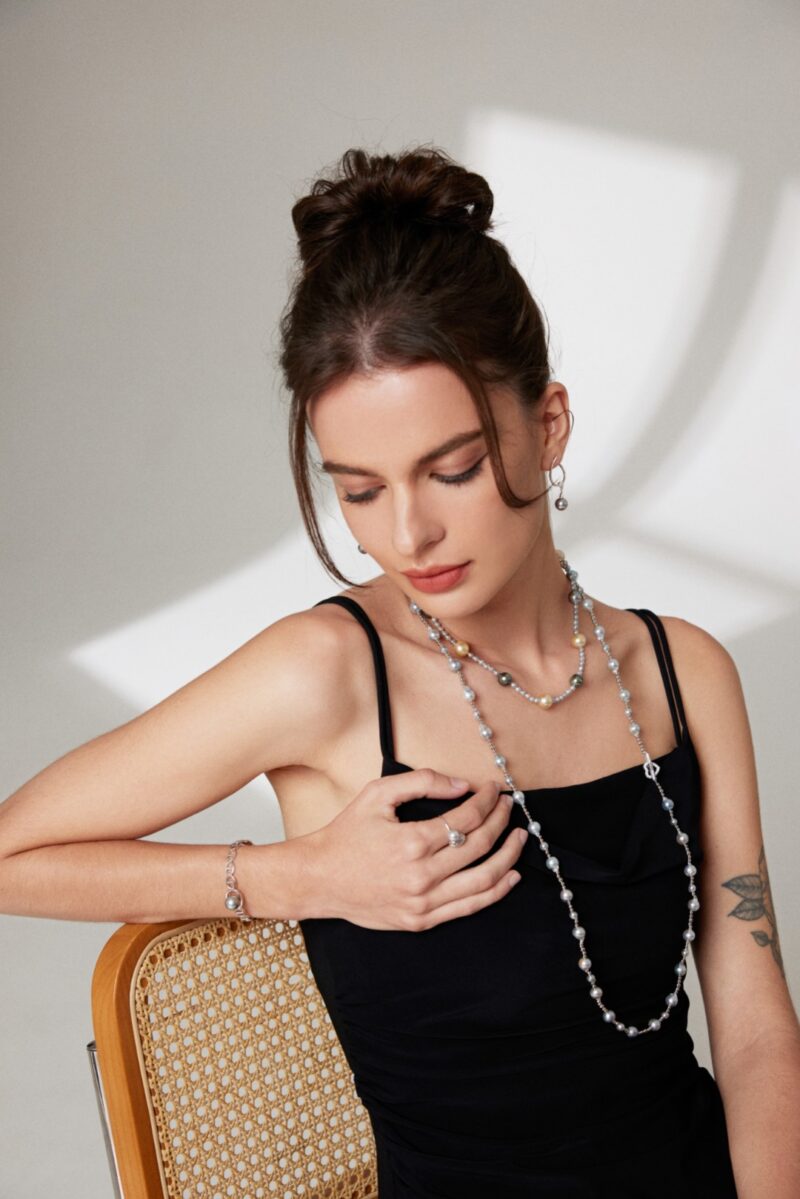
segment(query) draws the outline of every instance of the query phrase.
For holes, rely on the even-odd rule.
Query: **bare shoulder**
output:
[[[355,686],[349,661],[353,632],[333,611],[338,605],[324,605],[285,615],[236,648],[232,653],[141,714],[77,747],[43,768],[0,805],[0,856],[44,845],[99,839],[127,839],[148,836],[219,802],[259,775],[281,767],[314,763],[352,717],[350,690]]]
[[[364,635],[357,623],[341,605],[327,603],[287,614],[261,632],[247,646],[253,667],[253,678],[263,689],[265,739],[261,771],[266,772],[289,766],[317,766],[322,749],[341,735],[352,716],[353,654],[359,652]]]
[[[718,702],[725,697],[735,705],[741,700],[741,680],[735,660],[728,648],[708,630],[682,617],[659,615],[665,632],[687,711],[687,721],[690,717],[689,707],[699,716],[710,700]]]

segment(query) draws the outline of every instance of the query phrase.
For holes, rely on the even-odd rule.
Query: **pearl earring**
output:
[[[563,490],[566,474],[562,464],[554,462],[548,470],[548,474],[551,486],[558,486],[559,490],[559,496],[554,500],[554,505],[557,510],[562,510],[566,509],[568,505],[568,501],[563,495]],[[557,482],[553,478],[552,471],[557,466],[561,471],[561,479]]]
[[[368,552],[358,543],[357,542],[357,547],[359,551],[363,554],[367,554]]]

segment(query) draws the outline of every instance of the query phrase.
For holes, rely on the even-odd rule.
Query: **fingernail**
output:
[[[467,786],[467,780],[450,776],[450,781],[453,786],[456,787],[462,788]]]
[[[504,801],[505,801],[508,808],[510,809],[514,806],[514,801],[513,796],[509,793],[505,793],[503,796]]]
[[[509,885],[513,887],[520,880],[521,876],[518,872],[512,872],[509,881]]]

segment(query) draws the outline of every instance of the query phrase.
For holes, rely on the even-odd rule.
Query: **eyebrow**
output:
[[[483,429],[477,429],[455,435],[442,444],[427,452],[418,459],[414,464],[415,469],[427,465],[445,454],[450,452],[483,436]],[[379,472],[359,466],[352,466],[325,459],[321,464],[321,469],[328,474],[342,474],[358,476],[378,476]]]

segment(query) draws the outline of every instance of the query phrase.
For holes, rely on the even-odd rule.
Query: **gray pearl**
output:
[[[568,507],[568,501],[563,497],[558,497],[555,501],[555,505],[556,509],[561,511],[564,510]]]
[[[508,672],[503,671],[497,675],[497,680],[500,685],[506,687],[510,685],[513,682],[512,675]]]
[[[582,686],[584,681],[584,676],[578,673],[576,673],[571,676],[569,681],[571,686],[576,688]]]

